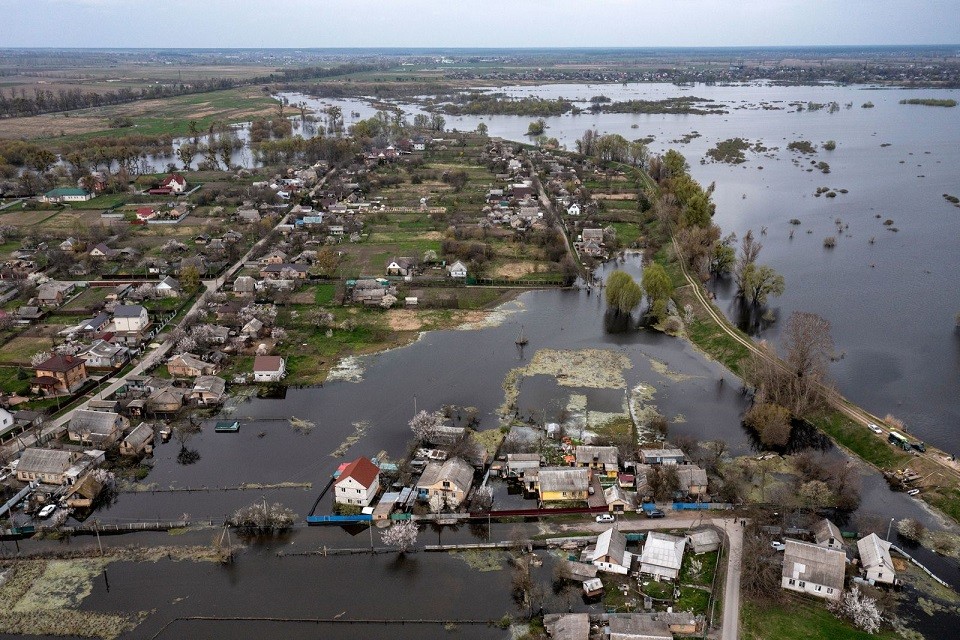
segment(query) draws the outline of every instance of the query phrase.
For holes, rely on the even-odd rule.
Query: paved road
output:
[[[635,519],[618,520],[617,525],[621,531],[645,531],[661,529],[675,529],[692,528],[700,525],[711,524],[725,531],[729,545],[727,569],[724,590],[723,615],[720,640],[737,640],[739,636],[740,588],[742,569],[743,527],[739,524],[741,519],[725,518],[711,518],[704,514],[695,516],[671,516],[661,519]],[[599,533],[609,528],[609,524],[575,522],[563,525],[557,537],[562,537],[562,530],[581,531],[586,529]]]

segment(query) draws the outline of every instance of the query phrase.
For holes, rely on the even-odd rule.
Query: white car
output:
[[[906,493],[910,496],[915,496],[919,494],[920,494],[921,490],[917,488],[913,488],[915,489],[911,489]]]
[[[871,422],[868,426],[870,430],[877,434],[882,434],[883,432],[881,428],[877,425]]]
[[[775,540],[771,542],[771,546],[775,551],[780,552],[785,551],[785,544],[779,541]]]
[[[610,514],[601,514],[596,517],[596,523],[608,523],[615,522],[615,517]]]
[[[48,504],[42,508],[39,512],[38,517],[42,519],[48,518],[56,509],[56,504]]]

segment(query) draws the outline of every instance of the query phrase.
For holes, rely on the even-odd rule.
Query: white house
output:
[[[187,182],[184,176],[178,173],[175,173],[168,176],[161,184],[161,189],[169,189],[170,193],[175,194],[181,194],[185,192],[187,187]]]
[[[360,457],[346,465],[341,472],[335,483],[335,502],[342,504],[355,505],[363,507],[369,506],[378,493],[379,487],[379,468],[368,459],[364,457]]]
[[[447,266],[448,275],[452,278],[467,278],[467,267],[462,261],[458,260],[452,264]]]
[[[641,555],[641,573],[650,574],[662,578],[672,580],[677,579],[681,566],[686,543],[686,539],[657,532],[651,532],[648,536]]]
[[[0,439],[15,428],[15,421],[13,415],[8,411],[6,409],[0,408]]]
[[[156,290],[159,295],[163,297],[172,297],[174,298],[179,297],[181,289],[179,282],[175,279],[169,276],[167,276],[161,280],[156,287]]]
[[[823,546],[787,539],[785,543],[781,584],[782,588],[833,600],[840,598],[844,584],[846,556],[843,551]]]
[[[581,214],[581,210],[580,205],[576,203],[567,208],[568,215],[574,216],[578,216]]]
[[[285,374],[285,362],[283,358],[279,356],[256,356],[253,369],[254,376],[254,380],[258,382],[273,382],[280,381]]]
[[[873,533],[857,541],[862,568],[868,581],[884,584],[894,584],[896,576],[889,550],[891,543],[880,538]]]
[[[129,332],[133,333],[141,331],[149,325],[149,318],[147,310],[142,305],[118,305],[114,311],[114,327],[117,332]]]
[[[626,538],[624,534],[612,527],[599,535],[595,548],[587,550],[589,561],[601,571],[625,575],[629,572],[632,560],[632,554],[626,551]]]
[[[43,202],[51,203],[70,202],[80,202],[87,201],[93,198],[93,194],[83,189],[78,188],[60,187],[47,192],[39,198]]]

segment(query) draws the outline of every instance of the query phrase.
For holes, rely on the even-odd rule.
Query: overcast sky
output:
[[[592,47],[919,44],[960,44],[960,2],[956,0],[209,0],[0,0],[3,18],[0,47],[530,47]]]

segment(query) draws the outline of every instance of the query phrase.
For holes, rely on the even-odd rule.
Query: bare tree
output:
[[[421,410],[410,420],[409,425],[415,436],[421,442],[429,440],[436,428],[443,424],[445,418],[443,412],[439,411],[433,412],[428,412],[425,410]]]
[[[416,543],[419,531],[416,523],[411,520],[407,520],[392,525],[381,534],[381,539],[384,544],[397,547],[399,553],[404,554],[413,547]]]

